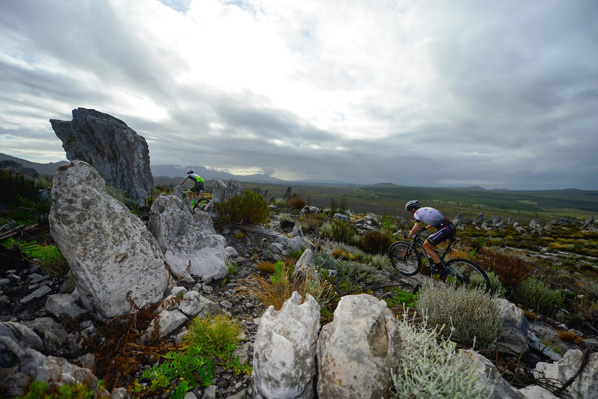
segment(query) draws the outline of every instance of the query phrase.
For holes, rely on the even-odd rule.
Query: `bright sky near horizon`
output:
[[[598,1],[362,0],[0,0],[0,152],[39,163],[66,159],[61,143],[52,130],[48,119],[72,120],[71,110],[79,107],[92,108],[121,119],[148,141],[152,164],[201,165],[229,171],[259,171],[279,178],[369,184],[381,182],[420,186],[482,186],[488,188],[528,189],[577,188],[598,191]]]

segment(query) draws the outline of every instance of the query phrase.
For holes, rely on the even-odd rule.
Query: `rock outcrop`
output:
[[[388,397],[392,382],[390,371],[397,368],[400,354],[400,342],[397,321],[393,314],[387,307],[385,302],[367,294],[343,296],[334,312],[334,320],[322,328],[318,342],[317,354],[318,358],[318,376],[317,391],[320,398],[337,399],[358,398],[362,399]]]
[[[574,349],[566,352],[562,360],[552,363],[547,363],[541,362],[537,364],[534,373],[535,379],[548,379],[553,382],[558,381],[563,385],[573,376],[577,373],[580,368],[584,354],[581,350]],[[598,352],[589,351],[586,355],[587,359],[580,373],[573,381],[566,391],[571,397],[590,398],[598,398]]]
[[[134,215],[122,204],[106,193],[104,181],[94,168],[82,161],[74,161],[69,165],[59,168],[54,178],[52,193],[53,202],[49,217],[50,228],[52,236],[68,263],[80,295],[84,298],[83,302],[89,304],[96,316],[107,319],[129,312],[131,308],[128,297],[134,301],[138,307],[161,300],[167,288],[169,276],[164,263],[164,258],[157,242],[140,219]]]
[[[124,122],[112,116],[92,109],[79,108],[72,111],[73,120],[69,122],[51,119],[50,122],[56,134],[62,140],[68,161],[79,160],[87,162],[95,168],[108,184],[123,190],[126,196],[141,203],[147,198],[154,195],[154,186],[152,174],[150,168],[149,151],[146,139],[139,135]]]
[[[292,399],[309,399],[314,397],[314,382],[316,371],[315,361],[316,343],[320,326],[320,307],[313,297],[307,295],[306,301],[301,305],[302,297],[295,291],[291,298],[286,301],[280,311],[275,311],[273,306],[269,307],[262,317],[255,339],[253,365],[253,377],[255,393],[254,398],[259,399],[287,398]]]
[[[150,210],[149,228],[156,238],[173,273],[180,277],[189,268],[188,273],[194,277],[199,277],[207,282],[225,277],[227,273],[227,255],[225,249],[227,245],[223,236],[217,234],[213,226],[212,219],[207,213],[197,210],[193,213],[182,209],[182,201],[173,195],[160,194],[156,199]]]

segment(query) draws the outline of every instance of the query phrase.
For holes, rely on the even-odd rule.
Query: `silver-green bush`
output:
[[[430,325],[439,327],[444,325],[451,328],[451,332],[454,339],[469,346],[474,346],[479,349],[491,349],[499,338],[502,321],[500,317],[498,307],[491,295],[479,290],[469,290],[465,288],[456,288],[448,284],[442,283],[437,284],[425,283],[420,291],[416,304],[418,310],[428,315]]]
[[[538,312],[547,315],[552,315],[559,309],[563,302],[563,298],[560,292],[553,290],[543,282],[533,277],[529,277],[518,285],[513,292],[513,299],[523,306],[535,312]]]
[[[405,315],[399,325],[399,330],[403,347],[398,370],[392,370],[393,388],[393,397],[399,399],[425,398],[430,399],[458,398],[465,399],[480,399],[486,397],[485,388],[475,377],[476,368],[474,364],[464,359],[464,355],[457,351],[456,344],[445,338],[439,338],[441,329],[437,327],[428,330],[426,324],[426,317],[423,324],[416,324]]]

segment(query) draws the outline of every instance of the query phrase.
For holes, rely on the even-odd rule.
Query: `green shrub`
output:
[[[424,323],[416,323],[405,315],[399,324],[399,330],[402,341],[402,351],[398,368],[392,371],[393,388],[392,397],[399,399],[425,398],[430,399],[460,398],[465,399],[479,399],[488,397],[488,393],[484,391],[484,386],[478,382],[474,375],[476,368],[475,364],[466,359],[464,354],[458,351],[456,344],[447,339],[441,337],[439,326],[428,330],[424,317]]]
[[[266,201],[262,195],[251,191],[245,191],[242,196],[236,196],[223,203],[217,203],[216,208],[219,215],[225,223],[236,223],[250,225],[255,225],[267,222],[269,217],[269,209]]]
[[[0,169],[0,187],[2,188],[0,191],[0,204],[11,206],[16,206],[19,202],[19,197],[26,200],[37,200],[38,194],[38,190],[35,184],[35,181],[24,176],[6,169]]]
[[[359,239],[352,227],[346,222],[339,220],[335,219],[330,223],[325,223],[321,226],[320,231],[320,235],[338,242],[348,243],[349,244],[354,242]]]
[[[373,254],[377,254],[386,253],[393,240],[390,235],[384,234],[379,231],[373,230],[375,231],[370,231],[363,235],[358,243],[358,247],[367,253]]]
[[[523,306],[535,312],[538,312],[547,315],[552,315],[559,309],[563,302],[563,299],[561,293],[552,289],[542,281],[533,277],[529,277],[517,286],[513,292],[513,299]]]
[[[469,290],[465,288],[455,288],[445,283],[437,284],[426,283],[419,292],[419,296],[416,302],[417,309],[428,316],[428,322],[433,326],[450,326],[452,330],[452,337],[469,346],[475,346],[481,349],[489,349],[493,347],[499,337],[502,324],[497,304],[492,298],[490,294],[486,294],[479,290]]]

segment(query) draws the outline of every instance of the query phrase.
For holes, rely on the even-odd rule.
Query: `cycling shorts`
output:
[[[431,244],[435,246],[448,239],[452,237],[456,234],[456,230],[454,224],[447,218],[443,221],[437,226],[438,231],[428,237],[427,241]]]
[[[196,181],[194,185],[190,188],[190,191],[197,192],[195,193],[200,193],[204,188],[204,182],[198,182]]]

